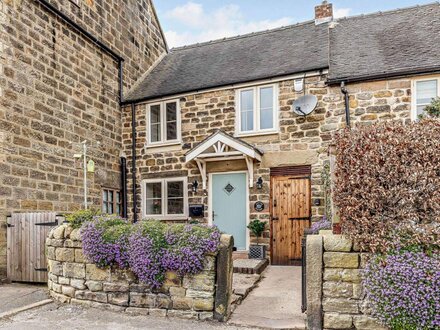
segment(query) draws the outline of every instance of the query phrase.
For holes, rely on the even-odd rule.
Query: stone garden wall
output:
[[[361,271],[364,267],[368,257],[368,253],[361,253],[351,241],[344,238],[340,235],[334,235],[330,233],[322,235],[312,235],[307,237],[307,261],[308,325],[310,330],[331,329],[385,330],[385,328],[376,322],[374,318],[370,316],[370,310],[362,288]]]
[[[230,302],[232,290],[232,253],[233,239],[227,235],[222,235],[219,253],[215,255],[209,255],[205,257],[203,272],[196,275],[181,277],[174,273],[167,272],[164,284],[160,289],[154,290],[139,282],[131,271],[114,268],[99,268],[94,264],[88,263],[84,257],[78,228],[74,230],[65,224],[51,231],[46,243],[49,278],[48,284],[50,295],[56,300],[63,303],[71,303],[94,307],[99,307],[136,314],[177,317],[204,320],[214,318],[221,321],[226,320],[230,313]]]

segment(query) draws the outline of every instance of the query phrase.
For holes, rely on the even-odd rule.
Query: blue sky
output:
[[[312,19],[314,15],[314,6],[322,2],[318,0],[194,0],[153,0],[170,48],[174,47],[226,37],[278,27]],[[348,0],[335,0],[330,2],[334,4],[335,16],[339,17],[387,10],[434,2],[432,0],[366,0],[362,1]]]

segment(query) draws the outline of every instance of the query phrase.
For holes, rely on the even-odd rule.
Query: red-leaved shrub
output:
[[[439,244],[440,223],[440,121],[434,119],[406,124],[390,122],[360,127],[339,132],[335,138],[336,152],[335,188],[333,198],[335,204],[339,209],[342,230],[344,234],[358,242],[363,250],[380,252],[412,245],[434,246]]]

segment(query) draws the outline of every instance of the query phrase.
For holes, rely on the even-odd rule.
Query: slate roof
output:
[[[173,49],[150,72],[145,78],[126,95],[125,102],[143,99],[148,99],[192,91],[286,75],[328,67],[328,29],[326,24],[317,26],[311,21],[277,29],[230,38]]]
[[[440,2],[385,12],[338,19],[330,24],[315,25],[314,20],[281,28],[172,49],[155,67],[150,70],[125,97],[124,103],[129,103],[224,86],[322,69],[329,69],[329,83],[334,83],[378,79],[385,75],[389,76],[440,71]]]
[[[431,4],[360,16],[348,17],[337,21],[334,28],[329,29],[330,52],[329,67],[329,82],[365,80],[380,76],[385,74],[389,76],[403,74],[431,72],[440,69],[440,3],[436,2]]]

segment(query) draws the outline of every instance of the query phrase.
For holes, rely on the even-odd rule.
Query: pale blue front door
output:
[[[239,250],[247,250],[246,237],[246,227],[247,221],[246,217],[247,197],[247,182],[245,173],[227,173],[223,174],[212,174],[212,216],[213,224],[218,226],[221,231],[234,236],[234,246]]]

